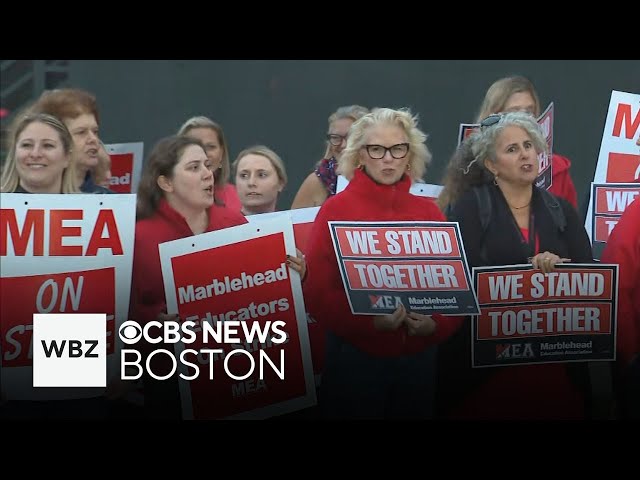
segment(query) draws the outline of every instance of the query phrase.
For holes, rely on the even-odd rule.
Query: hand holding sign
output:
[[[532,257],[531,262],[535,269],[541,269],[544,273],[548,273],[552,272],[555,268],[556,264],[570,262],[571,260],[566,258],[562,258],[557,255],[547,251],[543,252],[536,255],[537,256]]]
[[[297,256],[295,257],[288,255],[286,261],[287,265],[295,271],[299,273],[301,279],[305,279],[306,269],[306,262],[304,254],[296,247]]]
[[[412,312],[407,315],[406,320],[407,328],[409,336],[429,336],[435,332],[437,324],[430,315],[424,315],[416,312]]]
[[[407,312],[404,305],[400,304],[396,310],[392,314],[386,315],[378,315],[373,317],[374,321],[374,325],[377,330],[384,331],[395,331],[404,323],[407,316]]]

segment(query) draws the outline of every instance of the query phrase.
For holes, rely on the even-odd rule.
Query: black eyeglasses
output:
[[[385,156],[387,151],[389,151],[392,157],[396,159],[402,159],[408,154],[410,145],[409,143],[401,143],[389,147],[385,147],[381,145],[365,145],[368,155],[373,159],[381,159]]]
[[[482,128],[487,128],[492,126],[498,123],[502,120],[503,116],[502,114],[496,113],[497,114],[492,114],[488,116],[480,122],[481,129]]]
[[[347,139],[347,135],[331,134],[327,134],[327,140],[334,146],[340,146],[343,140],[346,141]]]

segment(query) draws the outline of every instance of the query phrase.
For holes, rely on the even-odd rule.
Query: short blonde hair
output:
[[[400,127],[406,133],[409,145],[409,175],[412,181],[422,180],[431,161],[432,155],[425,142],[428,136],[418,128],[418,117],[413,115],[409,109],[376,108],[370,113],[357,120],[351,127],[346,147],[339,160],[337,172],[350,179],[359,163],[359,151],[366,144],[368,131],[376,125],[392,125]]]
[[[69,166],[64,169],[62,174],[61,189],[61,193],[80,193],[76,185],[75,165],[71,158],[73,144],[73,140],[71,135],[64,123],[54,116],[42,113],[27,113],[17,119],[11,131],[11,135],[8,152],[0,180],[0,191],[7,193],[15,192],[19,185],[20,180],[17,168],[16,151],[19,135],[32,123],[42,123],[52,128],[59,134],[63,147],[64,152],[69,158]]]
[[[234,173],[236,175],[239,162],[245,156],[252,154],[259,155],[267,158],[271,163],[276,171],[279,179],[285,187],[288,179],[284,163],[278,154],[268,147],[263,145],[256,145],[243,150],[239,153],[232,166]]]

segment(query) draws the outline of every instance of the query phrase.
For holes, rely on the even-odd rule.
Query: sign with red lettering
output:
[[[184,419],[267,418],[311,406],[316,402],[304,303],[299,275],[285,265],[286,255],[296,255],[292,227],[275,218],[165,243],[159,246],[168,313],[178,313],[183,322],[192,321],[199,326],[197,338],[190,344],[177,343],[176,348],[179,352],[193,351],[201,352],[190,360],[198,375],[191,381],[180,380],[180,390]],[[218,341],[210,337],[204,338],[204,332],[222,325],[235,328],[237,341]],[[183,375],[192,375],[193,371],[180,364]]]
[[[640,182],[640,149],[636,142],[640,135],[640,94],[615,91],[612,91],[593,182],[594,184]],[[594,199],[592,189],[585,222],[585,227],[591,239],[595,251],[597,239],[593,235],[594,213],[593,205]]]
[[[625,210],[634,200],[640,196],[640,183],[614,183],[598,184],[592,183],[592,191],[591,198],[594,203],[591,208],[593,212],[591,230],[592,246],[594,258],[600,259],[607,242],[610,234]]]
[[[111,177],[109,181],[109,189],[116,193],[136,193],[142,171],[143,157],[143,142],[108,144],[105,148],[111,159]]]
[[[481,311],[472,321],[472,364],[473,368],[528,364],[602,360],[615,360],[617,288],[617,265],[594,265],[564,264],[556,267],[556,271],[546,274],[529,266],[477,267],[473,269],[474,282]]]
[[[356,222],[333,221],[329,222],[334,248],[352,313],[365,315],[390,314],[402,303],[409,311],[427,314],[441,313],[452,315],[466,315],[478,312],[478,305],[471,286],[469,272],[457,223],[438,222]]]
[[[549,189],[552,185],[553,178],[552,175],[553,135],[554,105],[552,101],[542,114],[538,117],[537,121],[541,129],[547,143],[548,153],[541,153],[538,155],[539,167],[539,173],[534,184],[540,188]],[[480,124],[464,124],[460,124],[458,138],[458,147],[468,137],[480,128]]]
[[[307,251],[307,246],[314,221],[320,207],[305,208],[247,216],[248,222],[255,222],[267,219],[281,218],[285,222],[290,221],[293,227],[296,248],[298,248],[304,255]],[[323,372],[326,331],[323,325],[319,323],[307,312],[307,319],[308,333],[311,350],[314,375],[315,375],[316,385],[319,385],[322,370]]]
[[[34,313],[105,313],[107,317],[107,364],[109,376],[116,376],[121,341],[117,333],[118,326],[127,318],[129,303],[135,218],[135,195],[99,195],[77,194],[53,195],[9,194],[3,192],[0,213],[0,344],[3,392],[9,399],[42,400],[95,396],[100,394],[100,389],[33,389],[32,382],[31,336]]]

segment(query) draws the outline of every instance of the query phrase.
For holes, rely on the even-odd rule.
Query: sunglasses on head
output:
[[[480,122],[480,127],[483,128],[487,128],[492,126],[498,123],[502,120],[503,116],[503,114],[495,113],[497,114],[492,114],[488,116]]]

